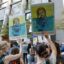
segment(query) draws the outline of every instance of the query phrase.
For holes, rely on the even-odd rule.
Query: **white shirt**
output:
[[[55,55],[52,53],[49,59],[50,60],[50,64],[56,64],[56,55]]]

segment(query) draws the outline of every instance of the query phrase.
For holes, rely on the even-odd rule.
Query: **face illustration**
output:
[[[46,15],[46,10],[43,8],[38,8],[37,11],[37,17],[40,18],[44,18]]]
[[[21,27],[19,18],[14,18],[13,21],[12,32],[13,35],[15,36],[19,36],[20,35]]]
[[[18,18],[14,18],[13,23],[13,25],[15,25],[19,24],[19,19]]]

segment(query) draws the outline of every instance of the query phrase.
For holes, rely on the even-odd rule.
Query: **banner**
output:
[[[33,33],[41,33],[46,31],[47,32],[52,32],[53,34],[54,30],[54,4],[52,3],[42,3],[44,4],[40,4],[32,5],[31,7],[32,21],[32,29]]]
[[[16,39],[18,37],[24,38],[27,37],[26,24],[25,20],[25,16],[21,16],[13,17],[15,16],[10,16],[9,21],[9,35],[10,39]]]

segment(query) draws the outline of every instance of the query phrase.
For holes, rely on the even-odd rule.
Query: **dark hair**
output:
[[[41,7],[40,6],[37,10],[37,17],[39,17],[39,11],[42,10],[43,11],[45,15],[43,16],[46,16],[46,12],[45,8]]]
[[[15,49],[14,47],[11,51],[11,55],[12,53],[14,55],[19,53],[19,49],[15,47]]]
[[[15,24],[15,20],[18,20],[19,23],[19,18],[14,18],[13,20],[13,24]]]
[[[18,43],[15,41],[11,41],[11,47],[17,46],[18,48]]]
[[[39,57],[43,58],[44,57],[46,58],[51,55],[49,54],[48,53],[46,49],[47,47],[48,49],[48,46],[44,44],[40,43],[38,44],[37,44],[35,48],[36,52],[37,53]]]
[[[22,42],[24,42],[24,39],[22,39]]]
[[[12,55],[18,54],[19,53],[19,49],[17,48],[13,48],[11,52]],[[19,58],[10,62],[12,64],[17,63],[15,64],[20,64],[20,59]]]

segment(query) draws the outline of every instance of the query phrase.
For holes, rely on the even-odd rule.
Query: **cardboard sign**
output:
[[[40,4],[32,5],[31,7],[32,21],[32,29],[33,33],[37,33],[35,34],[39,33],[48,32],[52,32],[53,34],[54,30],[54,4],[52,3],[42,3],[44,4]]]
[[[13,17],[15,16],[10,16],[9,21],[9,35],[10,39],[14,39],[12,38],[16,39],[17,37],[21,37],[22,38],[27,37],[26,24],[25,20],[25,16],[19,16]]]

